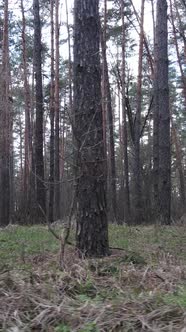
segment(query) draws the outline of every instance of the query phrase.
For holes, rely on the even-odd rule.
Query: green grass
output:
[[[108,310],[115,310],[115,318],[120,314],[120,307],[128,303],[128,309],[131,316],[134,308],[134,321],[138,315],[145,315],[154,310],[156,318],[156,309],[161,313],[161,308],[165,306],[165,317],[167,308],[174,306],[179,309],[186,308],[186,286],[184,277],[177,275],[176,268],[184,274],[186,262],[186,227],[159,227],[149,226],[133,227],[109,225],[109,239],[111,248],[120,248],[124,250],[114,250],[112,256],[100,259],[80,260],[77,256],[70,258],[74,252],[73,248],[67,248],[66,259],[67,264],[64,271],[60,270],[58,264],[58,256],[60,244],[46,228],[42,226],[22,227],[24,226],[10,227],[0,231],[0,280],[0,287],[5,290],[3,301],[7,301],[7,308],[11,299],[17,298],[17,288],[25,294],[24,282],[27,287],[28,297],[26,296],[27,309],[23,304],[23,313],[26,309],[28,317],[34,317],[33,309],[29,302],[30,296],[38,296],[38,290],[42,290],[40,296],[41,302],[49,302],[54,311],[59,302],[59,291],[69,302],[69,312],[64,320],[60,316],[54,319],[53,328],[45,331],[62,332],[71,332],[71,314],[76,315],[77,308],[84,315],[84,308],[87,308],[86,314],[87,318],[82,322],[78,332],[99,332],[99,326],[89,318],[89,307],[99,317],[100,311],[108,306]],[[129,318],[129,327],[119,331],[132,331]],[[111,311],[105,319],[112,319]],[[74,232],[72,232],[70,241],[74,241]],[[177,316],[182,318],[182,312],[178,311]],[[10,291],[10,300],[6,295]],[[73,319],[79,320],[78,315]],[[107,315],[107,308],[105,311],[104,315]],[[24,313],[23,320],[27,317]],[[10,308],[14,308],[15,302]],[[38,310],[37,304],[34,310]],[[101,324],[102,317],[98,323]]]
[[[12,266],[17,265],[17,261],[24,263],[29,255],[30,256],[42,253],[53,252],[57,252],[59,244],[54,238],[52,234],[42,227],[37,226],[31,227],[23,227],[15,227],[5,230],[0,231],[0,264],[5,265],[7,264]]]
[[[109,232],[110,246],[122,248],[126,250],[126,252],[130,252],[128,259],[135,264],[136,263],[141,260],[141,263],[146,260],[150,263],[154,263],[158,262],[159,257],[158,255],[163,252],[171,254],[186,261],[186,230],[182,227],[159,227],[157,228],[153,226],[145,227],[133,227],[110,225],[109,228]],[[3,230],[0,231],[0,264],[16,265],[18,260],[24,262],[28,256],[45,253],[57,253],[59,248],[59,243],[47,229],[41,226],[25,227],[19,226],[21,227],[14,227]]]
[[[175,293],[166,295],[163,298],[164,302],[168,304],[169,304],[173,305],[171,304],[177,305],[183,308],[186,308],[186,286],[182,286],[184,287],[179,287],[177,291]]]

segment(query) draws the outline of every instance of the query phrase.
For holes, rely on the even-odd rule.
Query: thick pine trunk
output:
[[[8,225],[9,221],[9,160],[7,148],[7,141],[6,139],[7,135],[7,129],[8,129],[6,124],[7,120],[6,93],[6,80],[4,70],[2,66],[0,66],[0,121],[1,125],[0,130],[0,226],[4,226]]]
[[[171,162],[170,139],[170,122],[169,99],[168,74],[168,42],[167,19],[167,0],[158,0],[157,5],[156,37],[155,48],[155,96],[154,103],[155,101],[154,110],[155,114],[154,123],[154,128],[156,135],[155,134],[154,148],[158,146],[158,150],[156,155],[154,155],[154,162],[158,160],[159,168],[155,168],[156,174],[158,180],[157,184],[158,204],[158,221],[164,224],[170,224],[171,216]],[[157,167],[155,163],[153,167]]]
[[[109,254],[108,241],[108,230],[106,208],[106,162],[104,156],[103,129],[101,99],[101,80],[99,48],[100,25],[98,8],[99,0],[86,0],[76,0],[74,12],[75,14],[74,39],[74,101],[75,123],[74,133],[76,144],[76,168],[77,204],[77,226],[76,241],[78,249],[87,256],[103,256]]]
[[[35,136],[35,156],[36,178],[36,201],[38,213],[38,216],[42,218],[45,211],[45,194],[44,173],[44,169],[43,146],[43,103],[42,80],[42,68],[41,70],[42,62],[42,56],[41,33],[41,26],[39,8],[39,0],[34,0],[33,4],[34,20],[34,63],[35,85],[35,93],[36,113]]]
[[[9,89],[10,80],[9,67],[9,63],[8,26],[8,0],[4,0],[4,18],[2,52],[2,67],[0,67],[0,121],[1,125],[0,130],[0,225],[5,226],[9,223],[10,219],[10,112]]]

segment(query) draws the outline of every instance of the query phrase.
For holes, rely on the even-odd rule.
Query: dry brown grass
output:
[[[80,260],[73,248],[68,248],[66,255],[64,271],[60,271],[57,266],[57,257],[53,254],[38,254],[28,258],[33,268],[29,271],[5,268],[0,274],[0,331],[24,332],[35,331],[53,331],[112,332],[153,331],[182,332],[186,326],[186,314],[183,308],[173,305],[168,305],[163,302],[163,295],[176,293],[178,285],[182,284],[186,278],[186,266],[179,264],[174,258],[162,254],[158,266],[149,265],[144,262],[132,263],[133,257],[130,262],[129,253],[115,250],[111,256],[103,259]]]

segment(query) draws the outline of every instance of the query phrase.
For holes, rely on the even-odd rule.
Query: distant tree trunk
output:
[[[129,174],[128,153],[128,130],[127,126],[126,105],[126,70],[125,66],[126,56],[126,38],[125,23],[124,4],[124,0],[121,0],[121,8],[122,30],[122,72],[121,76],[122,84],[122,118],[123,140],[123,145],[124,167],[124,218],[125,222],[129,222],[131,210],[130,203],[130,197],[129,178]]]
[[[156,27],[155,18],[155,11],[154,4],[154,0],[151,0],[152,15],[153,29],[153,36],[154,46],[155,44],[155,25]]]
[[[10,188],[10,199],[9,197],[10,214],[9,218],[10,222],[12,222],[14,217],[15,207],[15,193],[14,174],[14,153],[13,134],[13,117],[12,104],[10,107],[10,130],[10,151],[9,156],[10,154],[9,162],[9,166]]]
[[[143,222],[144,220],[143,209],[142,186],[141,162],[140,153],[140,146],[141,124],[141,119],[142,97],[142,73],[143,55],[143,51],[144,29],[144,8],[145,0],[141,0],[141,9],[140,32],[139,50],[138,71],[137,94],[137,106],[135,122],[134,127],[134,192],[134,222],[139,224]]]
[[[60,110],[59,89],[59,0],[55,0],[55,162],[54,166],[55,192],[55,218],[56,220],[60,219],[60,161],[59,154],[60,156],[59,139],[59,114]]]
[[[157,138],[155,135],[154,149],[158,143],[159,157],[155,148],[154,162],[157,162],[156,158],[158,158],[159,167],[155,169],[158,182],[156,183],[157,187],[158,201],[158,221],[164,224],[170,224],[171,218],[171,163],[170,140],[170,122],[169,99],[168,76],[168,42],[167,19],[167,0],[157,0],[157,5],[156,37],[155,52],[155,80],[154,84],[155,88],[154,95],[155,93],[154,120],[154,128],[157,129]],[[157,167],[155,163],[153,167]]]
[[[51,12],[50,10],[51,20],[51,71],[50,92],[50,175],[49,180],[50,184],[49,195],[49,221],[53,223],[54,217],[54,116],[55,112],[54,97],[54,19],[53,21],[54,15],[54,0],[50,0],[50,6]]]
[[[9,67],[9,49],[8,26],[8,0],[4,0],[4,21],[3,32],[2,55],[2,66],[0,69],[0,119],[1,123],[0,132],[0,198],[0,225],[5,226],[9,223],[10,219],[10,112],[9,89],[10,78]]]
[[[173,144],[175,145],[176,159],[179,176],[180,184],[180,194],[183,211],[186,212],[186,199],[185,184],[184,171],[183,167],[182,154],[180,143],[175,125],[174,124],[172,120],[172,136]]]
[[[74,13],[75,17],[74,34],[74,101],[75,123],[74,133],[76,144],[76,165],[77,169],[76,173],[77,207],[77,223],[76,242],[78,249],[87,256],[103,256],[109,254],[108,239],[108,230],[106,208],[106,163],[104,153],[103,130],[103,123],[101,101],[101,81],[99,47],[100,28],[99,13],[99,0],[86,0],[75,0],[75,6]]]
[[[178,1],[174,0],[174,4],[176,11],[176,16],[178,20],[179,24],[179,29],[178,27],[180,35],[180,36],[183,41],[184,47],[184,56],[186,61],[186,37],[185,32],[184,23],[183,23],[181,18],[180,15],[177,2]]]
[[[36,176],[36,199],[38,214],[39,217],[43,217],[42,211],[45,212],[45,194],[44,173],[44,169],[43,146],[43,103],[42,80],[42,68],[41,70],[42,62],[42,55],[41,32],[41,26],[39,10],[39,0],[34,0],[33,4],[34,20],[34,62],[35,84],[35,91],[36,113],[35,136],[35,154]]]
[[[72,115],[73,104],[72,95],[72,67],[71,50],[71,44],[70,31],[69,20],[68,5],[67,0],[65,0],[66,10],[66,15],[67,27],[68,43],[68,50],[69,72],[69,99],[70,111],[70,115]]]
[[[32,157],[32,143],[31,130],[30,119],[31,107],[30,92],[28,80],[28,75],[27,56],[26,41],[26,37],[25,33],[26,25],[24,11],[23,0],[21,0],[22,25],[22,41],[23,49],[22,53],[23,61],[24,86],[25,94],[24,92],[25,104],[25,146],[24,144],[25,150],[24,175],[24,182],[23,180],[24,186],[23,190],[24,192],[24,208],[25,218],[31,206],[30,205],[31,192],[29,191],[31,190],[30,185],[30,176]]]
[[[157,221],[158,214],[159,208],[159,95],[158,80],[159,72],[160,70],[158,60],[159,62],[158,56],[159,48],[157,34],[157,29],[155,33],[154,55],[154,86],[153,88],[154,92],[153,113],[153,217],[154,221]]]
[[[177,58],[180,71],[182,84],[183,86],[183,94],[185,106],[186,108],[186,77],[183,66],[182,65],[180,57],[179,47],[177,38],[176,29],[174,21],[173,9],[172,0],[170,0],[170,6],[171,20],[173,32],[174,40],[174,42],[176,50]]]
[[[24,175],[23,158],[23,149],[24,151],[23,142],[23,130],[21,117],[21,113],[19,113],[19,139],[20,137],[19,142],[19,151],[20,165],[20,169],[21,185],[21,189],[23,192],[24,188]],[[24,201],[24,196],[23,199]]]
[[[104,89],[104,104],[106,115],[107,113],[109,128],[109,166],[111,181],[111,206],[112,204],[111,211],[111,217],[115,219],[116,219],[117,209],[116,185],[116,177],[115,156],[114,131],[113,118],[112,100],[110,86],[108,70],[107,56],[106,47],[106,40],[107,18],[107,0],[105,0],[104,5],[105,3],[104,25],[103,32],[101,32],[102,58],[103,56],[103,69],[104,83],[103,81]]]

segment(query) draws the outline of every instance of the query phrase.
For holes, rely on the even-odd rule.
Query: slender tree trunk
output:
[[[55,218],[56,220],[60,219],[60,161],[59,157],[60,153],[59,142],[59,114],[60,110],[59,85],[59,0],[55,0],[55,162],[54,167],[55,189]]]
[[[86,0],[75,0],[75,6],[74,13],[75,17],[74,34],[74,101],[75,123],[76,159],[76,167],[77,165],[76,178],[77,206],[77,223],[76,242],[78,249],[87,256],[103,256],[109,254],[108,241],[108,230],[106,208],[106,173],[103,136],[103,123],[101,101],[101,85],[100,64],[99,47],[100,41],[99,0]]]
[[[184,24],[181,19],[180,14],[178,8],[178,6],[176,0],[174,0],[174,5],[176,10],[176,14],[179,24],[179,29],[180,37],[182,38],[184,45],[184,51],[185,61],[186,59],[186,37],[185,33]]]
[[[31,132],[30,117],[31,109],[30,92],[28,80],[28,73],[27,58],[26,37],[25,31],[26,29],[26,25],[24,11],[23,0],[21,0],[22,25],[22,43],[23,49],[22,53],[23,61],[23,66],[24,84],[24,88],[25,94],[24,92],[25,104],[25,152],[24,173],[24,201],[25,199],[24,206],[25,214],[27,213],[30,208],[30,202],[31,194],[30,189],[31,191],[30,184],[30,176],[32,157],[32,141]]]
[[[71,42],[70,31],[69,20],[68,5],[67,0],[65,0],[66,10],[66,17],[67,27],[68,43],[68,54],[69,70],[69,97],[70,111],[71,116],[72,114],[73,105],[72,88],[72,67],[71,50]]]
[[[153,70],[154,72],[153,64],[154,64],[152,55],[149,48],[149,44],[146,35],[145,37],[144,29],[142,27],[142,25],[145,23],[141,21],[142,17],[140,18],[136,9],[132,0],[130,0],[130,2],[131,4],[135,15],[140,27],[140,30],[141,32],[141,29],[143,29],[144,46],[146,50],[147,56],[147,57],[151,71],[151,75],[153,76]],[[135,27],[135,30],[137,31],[138,33],[138,31]],[[140,37],[140,32],[139,32],[138,34],[139,34]],[[134,25],[132,26],[136,27]],[[150,0],[152,1],[154,0]]]
[[[34,0],[33,4],[34,20],[34,62],[35,84],[35,91],[36,113],[35,136],[35,154],[36,176],[36,202],[37,204],[38,216],[42,218],[45,211],[45,194],[44,173],[44,169],[43,146],[43,103],[42,80],[42,56],[41,33],[41,26],[39,8],[39,0]]]
[[[109,159],[111,183],[111,192],[112,218],[116,219],[117,207],[116,186],[116,177],[115,156],[114,131],[113,118],[112,100],[110,86],[108,70],[107,56],[106,47],[106,41],[107,19],[107,0],[105,0],[104,5],[105,3],[104,18],[104,25],[103,32],[101,32],[102,57],[103,59],[103,75],[104,79],[103,83],[104,87],[104,97],[103,95],[104,102],[104,106],[106,114],[107,114],[109,127]]]
[[[175,24],[174,21],[173,9],[172,0],[169,0],[170,4],[171,21],[172,25],[174,40],[174,42],[176,49],[177,58],[180,71],[182,84],[183,86],[183,94],[185,106],[186,108],[186,76],[184,72],[184,69],[181,62],[179,49],[177,37]]]
[[[140,33],[139,50],[138,71],[137,94],[137,108],[135,121],[134,128],[134,191],[135,189],[134,198],[134,222],[139,224],[143,222],[144,218],[143,211],[142,184],[141,163],[140,150],[140,146],[141,124],[141,119],[142,97],[142,75],[143,53],[143,48],[144,32],[143,28],[144,24],[144,10],[145,0],[141,0],[141,16]]]
[[[13,126],[14,116],[13,109],[12,105],[11,98],[9,98],[9,134],[10,132],[9,139],[9,176],[10,180],[9,184],[10,188],[9,203],[10,208],[9,217],[10,222],[14,221],[13,220],[15,209],[14,205],[15,199],[14,179],[14,150],[13,131]],[[10,70],[9,68],[9,77],[10,87],[9,96],[13,95],[12,94],[12,86]]]
[[[24,175],[23,158],[23,148],[24,150],[23,143],[23,130],[22,126],[21,113],[19,115],[19,139],[20,137],[19,142],[19,149],[20,165],[21,185],[21,189],[23,192],[24,188]]]
[[[49,180],[50,184],[49,195],[49,221],[53,223],[54,215],[54,116],[55,112],[54,97],[54,19],[53,21],[54,15],[54,0],[50,0],[50,6],[51,12],[50,10],[51,20],[51,71],[50,92],[50,176]]]
[[[183,167],[182,154],[180,143],[175,125],[174,124],[172,120],[172,136],[173,144],[175,145],[176,159],[179,174],[180,186],[180,194],[183,211],[185,212],[186,208],[186,199],[185,184],[184,171]]]
[[[126,105],[126,70],[125,66],[126,56],[126,36],[125,25],[124,4],[124,0],[121,0],[121,7],[122,29],[122,75],[121,73],[122,79],[122,118],[123,140],[123,145],[124,167],[124,218],[125,222],[129,222],[131,210],[130,203],[130,196],[129,179],[129,175],[128,154],[128,131],[127,126]]]
[[[159,208],[159,98],[158,77],[159,73],[158,54],[159,50],[158,46],[157,33],[155,34],[154,57],[155,64],[154,69],[154,91],[153,112],[153,217],[154,221],[157,221],[158,214]]]
[[[64,114],[62,122],[62,129],[61,138],[62,136],[61,141],[61,168],[60,166],[61,174],[61,179],[63,179],[64,175],[65,158],[65,127],[66,121],[65,123],[66,109],[66,100],[64,100]]]

